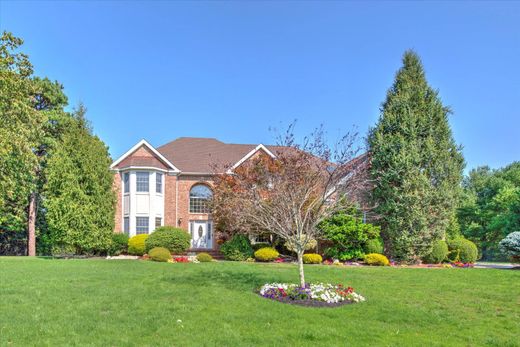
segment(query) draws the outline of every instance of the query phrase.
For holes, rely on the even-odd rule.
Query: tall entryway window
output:
[[[212,239],[213,239],[212,234],[212,221],[190,221],[189,227],[191,236],[191,248],[206,249],[213,248]]]

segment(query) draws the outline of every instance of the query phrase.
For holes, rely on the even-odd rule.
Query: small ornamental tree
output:
[[[302,145],[295,143],[291,126],[285,135],[279,139],[279,146],[271,146],[273,156],[263,150],[231,172],[217,175],[215,182],[213,204],[213,212],[217,225],[225,225],[227,229],[236,232],[251,233],[268,231],[291,243],[298,258],[300,285],[305,286],[305,279],[303,265],[303,254],[309,243],[317,239],[321,232],[317,226],[321,221],[337,212],[341,206],[339,195],[349,199],[356,195],[361,184],[352,182],[363,175],[357,175],[357,170],[361,170],[362,165],[357,165],[364,157],[352,161],[357,150],[353,149],[356,136],[351,134],[346,135],[332,148],[328,146],[320,129],[305,139]]]

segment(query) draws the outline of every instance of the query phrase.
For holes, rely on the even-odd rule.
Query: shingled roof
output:
[[[258,146],[253,144],[230,144],[222,142],[214,138],[206,138],[180,137],[175,140],[161,146],[156,149],[182,172],[197,173],[212,173],[218,168],[222,169],[229,168],[238,162],[251,152],[255,150]],[[280,146],[264,146],[270,151],[275,152],[279,150]]]

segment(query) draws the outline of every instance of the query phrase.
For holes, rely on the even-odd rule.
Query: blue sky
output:
[[[292,120],[297,119],[297,133],[303,136],[322,123],[332,140],[356,124],[362,136],[378,120],[380,106],[400,64],[403,52],[411,47],[422,57],[430,84],[439,90],[444,103],[451,106],[454,112],[451,121],[456,141],[463,145],[468,168],[483,164],[500,167],[520,158],[520,2],[154,2],[123,1],[105,2],[27,2],[2,0],[0,4],[0,28],[25,39],[24,51],[29,54],[37,74],[63,83],[72,107],[81,101],[86,105],[95,131],[108,145],[114,159],[143,137],[157,146],[181,136],[213,137],[232,143],[274,143],[274,136],[269,127],[285,128]]]

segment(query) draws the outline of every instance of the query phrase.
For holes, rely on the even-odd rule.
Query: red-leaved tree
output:
[[[264,152],[260,152],[237,168],[224,174],[217,174],[214,181],[213,215],[218,227],[225,227],[229,232],[251,234],[268,232],[277,235],[289,243],[297,255],[299,269],[300,285],[305,286],[305,279],[303,265],[303,255],[308,243],[320,238],[320,231],[317,227],[318,223],[336,212],[347,204],[359,201],[366,190],[365,170],[367,162],[365,154],[356,158],[357,150],[355,146],[356,134],[352,133],[347,134],[333,146],[329,146],[325,140],[323,131],[319,129],[304,139],[302,144],[295,143],[292,125],[285,134],[279,137],[279,145],[269,147],[275,158]]]

